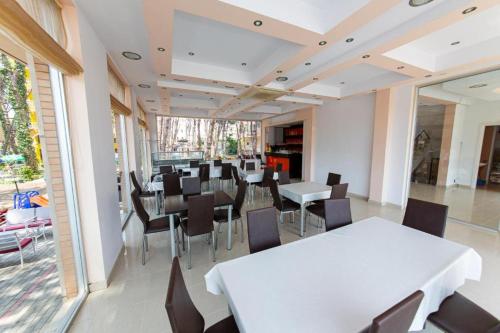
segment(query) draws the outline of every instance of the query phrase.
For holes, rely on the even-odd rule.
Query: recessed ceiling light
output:
[[[179,97],[183,97],[183,95],[181,94],[179,94]]]
[[[460,41],[454,41],[456,42],[452,42],[450,45],[454,46],[460,44]]]
[[[156,101],[154,100],[146,100],[146,102],[152,103]]]
[[[344,85],[346,83],[343,81],[339,83],[342,85]]]
[[[417,7],[425,5],[433,1],[434,0],[410,0],[409,3],[410,6],[413,7]]]
[[[319,79],[316,77],[313,78],[314,82],[315,81]]]
[[[215,98],[211,97],[210,96],[210,100],[213,100]]]
[[[205,94],[209,95],[210,93],[209,92],[205,92]]]
[[[196,54],[193,52],[189,52],[188,54],[189,56],[193,56]]]
[[[478,88],[486,87],[487,85],[488,84],[481,83],[479,84],[477,84],[469,86],[469,88],[473,89]]]
[[[262,85],[261,84],[257,84],[257,87],[261,87]]]
[[[240,64],[242,65],[240,66],[246,66],[248,64],[244,62]]]
[[[279,74],[280,74],[284,71],[280,70],[275,71]]]
[[[166,77],[166,74],[163,73],[159,75],[162,77]]]
[[[155,108],[151,108],[151,111],[155,112],[159,110]]]
[[[226,84],[225,88],[231,89],[235,87],[227,85]]]
[[[345,41],[345,42],[350,43],[354,41],[354,38],[347,38]]]
[[[147,84],[138,84],[139,87],[144,88],[151,88],[151,86]]]
[[[140,60],[142,58],[141,55],[138,54],[134,52],[126,51],[121,54],[126,58],[132,60]]]
[[[263,22],[260,20],[256,20],[253,22],[254,26],[260,27],[261,25],[262,27]]]
[[[430,74],[425,75],[426,78],[429,78],[433,76]]]
[[[319,44],[321,46],[323,46],[327,44],[327,42],[325,41],[320,41]]]
[[[368,54],[364,55],[363,54],[362,58],[365,59],[370,57],[370,55]]]
[[[398,66],[397,69],[400,70],[405,68],[405,66]]]
[[[165,50],[166,49],[162,47],[158,47],[157,50],[161,52],[164,52]]]
[[[174,78],[173,80],[179,82],[185,82],[185,80],[183,79]]]
[[[462,15],[463,14],[465,15],[470,13],[476,10],[477,8],[475,5],[474,7],[470,7],[462,11]]]
[[[305,66],[310,66],[311,64],[311,62],[307,62],[306,61]]]
[[[212,81],[212,83],[217,84],[218,84],[218,81]]]
[[[279,77],[278,78],[277,76],[276,81],[283,82],[288,80],[288,77],[282,76]]]

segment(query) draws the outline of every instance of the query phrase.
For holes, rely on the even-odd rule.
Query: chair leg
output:
[[[244,241],[244,233],[243,224],[243,220],[244,219],[240,218],[241,235],[240,238],[241,236],[241,243],[245,242]]]
[[[216,251],[215,247],[214,243],[215,245],[215,232],[213,231],[211,232],[212,240],[211,244],[213,257],[213,262],[216,262],[216,258],[215,251]]]
[[[186,250],[185,247],[184,235],[184,231],[181,231],[182,241],[182,248],[184,252]]]
[[[145,265],[145,254],[146,250],[145,245],[145,237],[146,237],[144,234],[142,245],[142,265]]]
[[[192,268],[191,263],[191,249],[190,240],[190,236],[187,236],[188,252],[188,267],[186,268],[190,269]]]
[[[144,235],[144,240],[146,251],[149,252],[149,247],[147,235]]]
[[[23,256],[22,249],[21,247],[19,251],[20,255],[21,269],[24,265],[24,261]]]
[[[180,249],[180,240],[178,230],[178,229],[179,228],[175,229],[175,235],[177,250],[177,254],[180,258],[182,255]]]
[[[222,223],[218,223],[217,230],[215,234],[215,249],[217,249],[218,245],[218,235],[221,231],[221,227]]]

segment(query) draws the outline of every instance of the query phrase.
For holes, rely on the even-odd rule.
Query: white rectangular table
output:
[[[257,170],[245,170],[239,169],[239,174],[247,183],[252,184],[260,182],[262,182],[263,178],[264,170],[261,169]],[[273,177],[274,181],[278,179],[278,172],[274,172]]]
[[[214,294],[224,294],[241,332],[251,333],[296,332],[358,332],[369,326],[374,318],[417,290],[422,290],[425,295],[412,324],[410,330],[421,330],[428,315],[438,309],[441,302],[469,279],[479,280],[481,273],[481,257],[469,247],[427,234],[378,217],[373,217],[345,227],[260,252],[218,264],[205,275],[207,290]]]
[[[304,234],[305,222],[305,204],[312,201],[316,200],[329,199],[331,191],[331,186],[326,185],[314,182],[300,182],[284,185],[280,185],[278,188],[280,195],[301,205],[301,209],[300,228],[300,234],[301,238]]]

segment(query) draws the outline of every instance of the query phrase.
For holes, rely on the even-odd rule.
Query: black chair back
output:
[[[184,177],[182,181],[182,193],[184,196],[197,195],[201,194],[201,182],[199,177]]]
[[[416,229],[441,238],[444,236],[447,218],[448,206],[425,201],[409,198],[408,201],[403,221],[403,225]]]
[[[198,160],[193,160],[189,162],[190,169],[191,168],[195,168],[199,167],[199,163],[200,164]]]
[[[202,333],[204,330],[205,322],[203,317],[193,303],[185,284],[180,266],[178,257],[177,256],[173,258],[165,306],[173,333]]]
[[[238,170],[236,166],[232,166],[232,171],[235,182],[238,187],[240,183],[240,178],[238,172]]]
[[[271,182],[274,182],[273,175],[274,177],[274,168],[272,167],[267,167],[264,169],[263,176],[262,185],[266,187],[269,187]]]
[[[330,196],[330,199],[343,199],[346,197],[348,188],[348,183],[343,183],[345,184],[341,184],[333,185],[332,188]]]
[[[246,182],[244,182],[242,181],[238,187],[237,192],[235,199],[234,210],[235,210],[237,214],[241,216],[241,209],[243,205],[245,198],[245,197],[247,186]]]
[[[199,167],[199,175],[198,175],[202,183],[203,182],[208,182],[210,179],[210,165],[208,164],[200,164]]]
[[[333,173],[329,173],[328,176],[327,180],[326,185],[331,186],[335,185],[340,184],[341,179],[341,175]]]
[[[131,197],[132,201],[135,211],[141,222],[143,224],[144,232],[146,232],[148,224],[150,219],[149,215],[144,208],[144,207],[140,199],[139,193],[135,190],[133,190],[131,194]]]
[[[174,167],[171,165],[164,165],[159,167],[159,173],[162,174],[170,174],[174,173]]]
[[[423,292],[419,290],[409,296],[380,315],[373,319],[372,325],[369,330],[369,333],[407,333],[414,319],[416,313],[424,296]]]
[[[251,254],[281,245],[279,234],[275,209],[272,207],[248,211],[247,214],[247,225],[248,231],[249,249]]]
[[[324,200],[324,205],[325,227],[326,231],[330,231],[347,225],[352,224],[352,221],[350,205],[350,198],[344,198],[342,199],[332,199]]]
[[[213,163],[214,167],[218,167],[222,166],[222,160],[218,159],[216,160],[214,160]]]
[[[243,157],[240,161],[240,169],[242,169],[243,170],[245,166],[245,160],[244,162]]]
[[[231,167],[232,169],[232,164],[230,163],[224,163],[222,164],[221,175],[221,179],[224,180],[228,180],[232,179],[232,172]]]
[[[280,171],[278,174],[278,180],[280,185],[283,185],[290,184],[290,182],[289,171]]]
[[[283,202],[279,193],[278,189],[278,185],[276,181],[272,180],[269,184],[270,189],[273,199],[273,203],[274,207],[280,211],[284,210],[283,209]]]
[[[188,221],[186,231],[187,236],[193,236],[205,234],[209,233],[214,230],[213,222],[214,218],[214,194],[206,194],[202,195],[189,196],[188,200]]]
[[[255,169],[255,162],[247,162],[246,165],[246,170],[249,171],[254,171]]]
[[[163,179],[164,197],[169,196],[178,195],[182,194],[182,191],[180,183],[180,176],[177,174],[163,174]]]
[[[138,192],[138,195],[142,194],[142,189],[136,177],[135,172],[136,171],[131,171],[130,173],[130,177],[135,190]]]

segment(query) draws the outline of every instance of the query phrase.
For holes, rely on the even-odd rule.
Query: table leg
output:
[[[176,256],[176,250],[174,233],[175,231],[174,219],[174,215],[172,214],[169,215],[170,232],[171,250],[172,261],[175,256]]]
[[[229,205],[228,208],[228,219],[227,238],[227,250],[231,250],[232,246],[232,205]]]
[[[160,215],[160,191],[155,191],[155,198],[156,214],[159,215]]]
[[[300,223],[301,223],[300,228],[300,237],[303,237],[304,235],[304,222],[305,210],[305,206],[303,202],[301,205],[300,214],[301,212]]]

